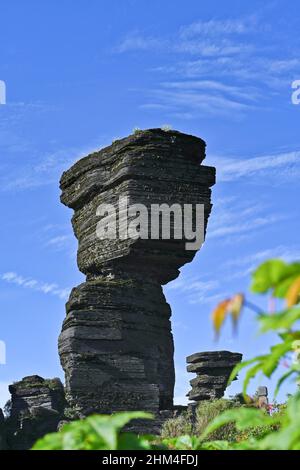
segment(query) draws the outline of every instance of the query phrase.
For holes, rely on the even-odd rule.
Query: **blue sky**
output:
[[[84,280],[76,266],[76,242],[70,226],[71,211],[59,203],[59,177],[73,162],[90,151],[110,144],[113,139],[128,135],[136,127],[144,129],[169,124],[175,129],[202,137],[207,143],[207,163],[217,167],[217,183],[213,190],[213,208],[205,244],[192,264],[184,266],[180,277],[164,289],[172,308],[177,370],[176,403],[183,403],[192,375],[185,372],[185,356],[197,351],[224,349],[242,352],[246,358],[265,351],[277,339],[272,336],[258,337],[254,313],[244,311],[238,336],[234,338],[227,324],[218,343],[214,342],[209,316],[217,302],[227,296],[248,289],[250,271],[262,260],[275,256],[291,260],[300,259],[299,216],[300,139],[299,134],[300,107],[291,103],[291,82],[300,78],[299,37],[299,12],[296,2],[274,1],[240,1],[124,0],[76,0],[34,1],[0,0],[1,18],[0,43],[0,80],[6,81],[7,103],[0,106],[0,192],[1,198],[0,339],[6,343],[7,362],[0,366],[0,405],[7,399],[7,384],[35,372],[45,377],[62,376],[57,351],[57,339],[64,316],[64,305],[70,288]],[[253,392],[259,383],[267,384],[272,391],[274,383],[256,380],[249,389]],[[240,391],[240,380],[231,387],[230,393]],[[258,301],[264,308],[268,301],[263,298]],[[282,398],[292,386],[282,391]]]

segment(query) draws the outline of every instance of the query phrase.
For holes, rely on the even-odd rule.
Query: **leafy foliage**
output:
[[[91,416],[83,420],[74,421],[63,426],[60,432],[49,434],[37,441],[32,450],[116,450],[131,449],[135,450],[146,449],[151,449],[151,437],[139,437],[131,433],[120,433],[123,427],[129,422],[134,419],[150,419],[152,415],[142,412],[124,412],[111,415],[97,415]]]
[[[223,413],[234,408],[240,407],[239,403],[233,400],[223,399],[219,399],[217,400],[211,400],[200,402],[197,408],[196,413],[195,433],[199,436],[203,434],[207,428],[210,423],[216,418]],[[236,431],[235,427],[232,423],[228,423],[228,425],[218,428],[210,437],[211,439],[216,440],[223,440],[221,439],[234,440],[236,437]]]
[[[250,403],[246,393],[249,381],[259,373],[269,378],[274,374],[282,360],[289,360],[288,369],[278,380],[276,394],[286,379],[294,377],[299,384],[300,374],[300,332],[298,328],[300,317],[300,262],[288,264],[281,260],[274,259],[261,264],[253,274],[251,289],[256,294],[271,294],[272,298],[285,299],[286,307],[271,314],[263,312],[247,300],[243,294],[236,294],[232,297],[222,301],[213,311],[212,318],[216,334],[218,335],[227,316],[231,316],[235,328],[237,324],[243,308],[248,307],[256,312],[261,333],[272,331],[278,333],[279,342],[270,348],[269,352],[238,364],[232,372],[229,382],[243,369],[247,369],[243,389],[245,404],[241,406],[229,400],[219,400],[201,403],[198,409],[193,429],[196,435],[190,435],[192,430],[189,415],[184,415],[169,421],[165,424],[161,439],[122,432],[124,426],[132,419],[144,419],[151,418],[150,414],[139,412],[119,413],[109,416],[105,415],[91,416],[83,420],[71,422],[63,427],[60,432],[47,435],[35,443],[34,450],[51,450],[78,449],[91,450],[144,449],[148,450],[160,448],[191,450],[230,450],[235,449],[244,450],[248,449],[269,450],[300,450],[300,392],[289,398],[286,405],[270,415],[267,410],[258,409]]]
[[[188,435],[192,433],[192,425],[191,416],[187,413],[183,413],[177,417],[168,419],[163,425],[161,432],[161,437],[164,439],[174,438],[179,437],[183,435]]]
[[[275,397],[284,381],[293,376],[299,381],[300,371],[300,332],[297,328],[300,317],[299,303],[300,299],[300,262],[288,264],[281,260],[275,259],[266,262],[258,267],[252,276],[251,290],[255,293],[263,294],[271,293],[272,298],[285,299],[287,308],[271,314],[260,313],[258,319],[261,333],[272,331],[279,334],[280,342],[271,347],[268,354],[261,355],[237,365],[232,372],[229,380],[229,384],[243,368],[247,368],[243,389],[245,396],[250,380],[259,373],[270,378],[284,359],[294,356],[290,361],[288,371],[281,376],[276,386]],[[237,430],[243,430],[260,423],[270,431],[259,439],[250,438],[234,444],[231,448],[250,449],[300,449],[300,393],[296,393],[288,402],[285,412],[276,414],[272,417],[266,415],[263,411],[251,409],[229,410],[220,415],[210,424],[202,435],[203,440],[210,434],[230,422],[234,422]],[[220,325],[213,324],[217,327],[220,331]]]

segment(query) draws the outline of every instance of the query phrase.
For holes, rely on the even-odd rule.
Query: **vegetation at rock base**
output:
[[[280,306],[279,310],[268,313],[259,310],[241,294],[237,294],[231,298],[222,301],[215,309],[212,316],[215,332],[219,335],[224,322],[228,316],[232,317],[235,328],[238,323],[242,309],[248,307],[256,312],[261,334],[272,331],[278,333],[279,341],[271,347],[268,354],[260,355],[237,365],[230,376],[229,383],[243,368],[247,369],[243,390],[246,404],[242,405],[227,399],[201,403],[196,414],[196,421],[192,429],[188,425],[188,415],[181,416],[165,424],[161,438],[122,433],[122,428],[132,419],[151,417],[147,414],[138,412],[119,413],[109,416],[92,416],[80,421],[75,421],[64,426],[60,432],[47,435],[36,443],[33,449],[97,449],[101,450],[128,449],[155,449],[159,448],[197,450],[229,450],[233,449],[246,450],[300,450],[300,391],[290,397],[285,405],[277,407],[271,414],[269,409],[257,409],[253,403],[247,403],[247,388],[250,380],[260,373],[266,377],[271,378],[283,359],[287,367],[286,371],[278,380],[275,396],[284,382],[292,377],[299,385],[300,373],[300,332],[298,323],[300,319],[300,263],[288,263],[275,259],[264,263],[253,273],[251,289],[256,294],[269,294]],[[189,433],[178,437],[180,432]]]
[[[164,439],[173,438],[178,437],[182,435],[192,434],[193,430],[192,419],[191,421],[191,416],[188,412],[184,412],[177,417],[168,419],[163,425],[161,432],[161,437]]]
[[[32,450],[117,450],[130,449],[139,450],[152,448],[152,438],[145,436],[138,436],[132,433],[121,433],[122,428],[132,419],[146,419],[152,417],[148,413],[140,412],[125,412],[112,415],[99,415],[91,416],[83,420],[74,421],[64,425],[59,432],[49,434],[37,441]]]

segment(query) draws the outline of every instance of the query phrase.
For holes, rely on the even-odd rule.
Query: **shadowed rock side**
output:
[[[214,351],[210,352],[204,352],[192,354],[193,355],[187,357],[187,371],[196,373],[197,377],[191,380],[190,382],[192,389],[187,395],[190,400],[198,401],[205,400],[222,398],[227,387],[229,377],[233,369],[242,359],[242,354],[238,353],[234,353],[227,351]]]
[[[6,434],[6,430],[5,421],[2,409],[0,407],[0,450],[6,450],[7,448]]]
[[[27,449],[31,448],[35,441],[47,433],[56,431],[58,424],[62,417],[65,404],[64,391],[63,385],[59,379],[48,379],[46,380],[39,376],[33,375],[24,378],[20,381],[9,386],[9,390],[11,394],[11,403],[9,412],[9,416],[5,423],[6,437],[6,443],[10,449],[15,450]]]
[[[78,241],[78,267],[86,276],[86,282],[73,289],[66,307],[67,313],[59,340],[59,350],[62,366],[65,372],[67,399],[83,416],[93,412],[109,413],[115,411],[140,409],[155,412],[172,408],[174,383],[173,344],[170,320],[171,311],[162,291],[162,285],[176,278],[180,267],[192,260],[196,252],[185,250],[185,240],[154,240],[130,239],[100,240],[96,235],[96,226],[100,219],[97,215],[97,207],[102,203],[113,204],[117,209],[120,197],[128,197],[128,205],[141,203],[150,209],[150,204],[205,204],[205,228],[211,209],[211,187],[215,181],[215,169],[200,165],[205,156],[205,142],[201,139],[174,131],[165,132],[159,129],[138,132],[82,159],[61,177],[61,201],[75,211],[71,222]]]

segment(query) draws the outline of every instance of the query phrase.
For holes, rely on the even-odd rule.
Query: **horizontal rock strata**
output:
[[[193,354],[187,357],[187,371],[197,373],[196,377],[190,381],[192,389],[187,395],[190,400],[199,401],[203,400],[216,399],[223,397],[225,390],[226,390],[229,377],[233,369],[242,359],[242,354],[238,353],[234,353],[227,351],[214,351],[210,352],[203,352]]]
[[[143,204],[150,210],[151,204],[204,204],[204,229],[211,210],[210,195],[215,179],[215,169],[201,165],[205,155],[205,143],[201,139],[174,131],[164,132],[160,128],[138,132],[82,159],[61,177],[62,202],[75,211],[71,222],[78,241],[78,267],[86,276],[86,282],[73,289],[66,307],[67,313],[59,340],[59,349],[62,366],[65,372],[67,397],[71,406],[76,406],[83,416],[93,412],[110,413],[114,411],[143,409],[157,413],[161,410],[172,408],[174,383],[173,344],[170,320],[171,311],[162,291],[162,285],[176,278],[180,267],[193,259],[197,250],[185,250],[185,239],[179,240],[171,236],[169,240],[132,238],[100,239],[96,236],[96,228],[101,218],[97,213],[98,206],[104,203],[119,207],[119,198],[127,198],[128,205]],[[119,213],[117,223],[124,227],[123,216]],[[171,235],[175,223],[171,217]]]
[[[7,444],[9,448],[14,450],[29,449],[37,439],[50,432],[56,431],[59,422],[62,416],[65,403],[63,385],[59,379],[50,379],[46,380],[41,377],[36,375],[23,378],[22,380],[9,386],[9,390],[11,394],[11,401],[8,419],[5,424],[6,432]]]

